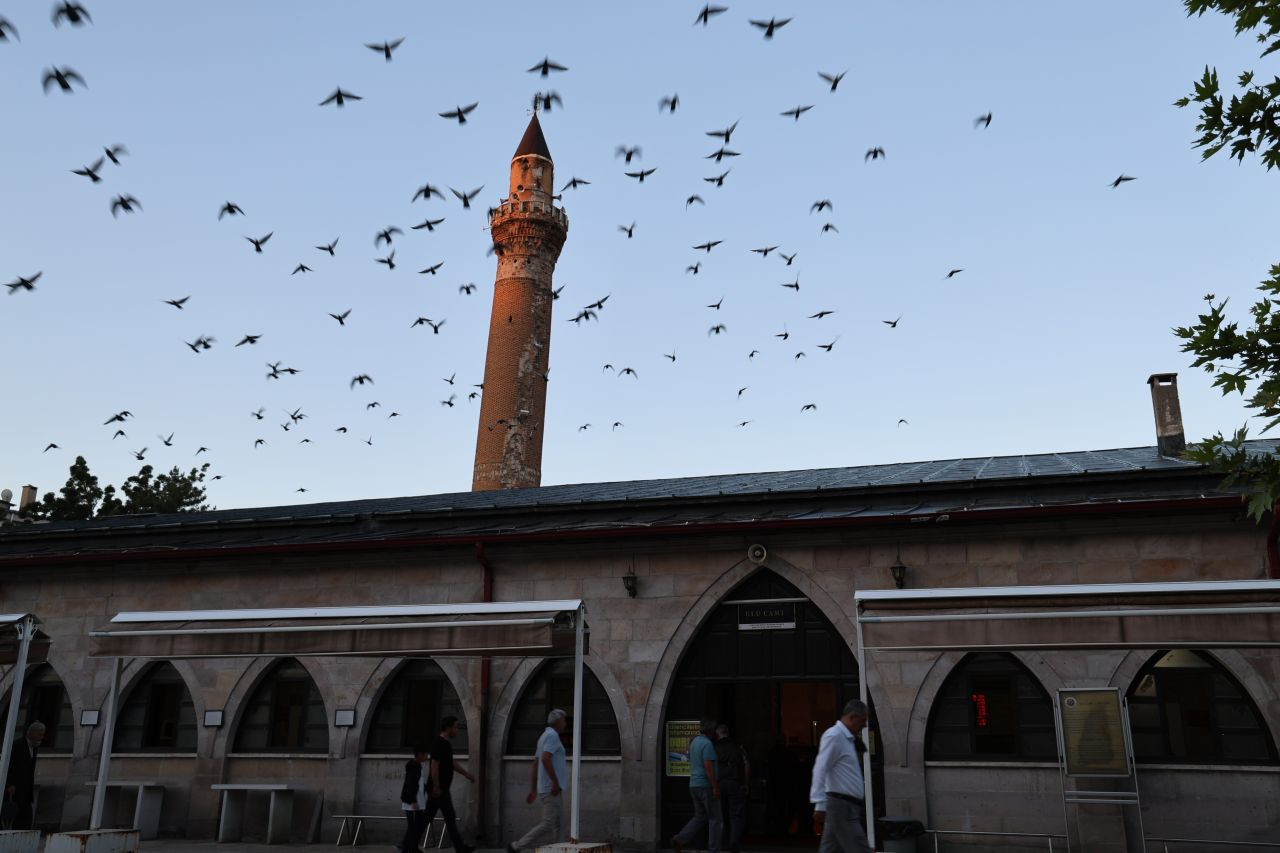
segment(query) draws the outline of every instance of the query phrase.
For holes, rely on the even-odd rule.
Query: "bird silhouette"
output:
[[[454,188],[450,187],[451,192],[460,200],[462,201],[464,209],[470,209],[472,200],[483,190],[484,185],[481,186],[467,193],[460,192]]]
[[[717,187],[722,187],[727,176],[731,170],[728,170],[717,176],[702,178],[706,182],[713,183]]]
[[[45,447],[42,453],[45,453],[53,449],[60,449],[59,445],[55,443],[48,443]]]
[[[975,118],[973,123],[975,129],[980,126],[987,128],[990,126],[993,116],[990,111],[984,115]]]
[[[800,288],[798,276],[794,282],[786,283],[781,283],[780,286],[786,288],[792,289],[797,292]]]
[[[663,355],[673,363],[677,362],[677,357],[674,351],[671,353],[664,353]]]
[[[909,423],[906,419],[900,418],[897,423],[898,428],[903,425],[909,425]]]
[[[835,93],[840,82],[847,73],[847,70],[836,74],[830,74],[823,72],[818,72],[818,75],[821,79],[830,84],[830,91]]]
[[[123,410],[111,416],[108,420],[103,423],[104,426],[114,422],[123,422],[134,415],[129,410]]]
[[[202,446],[197,448],[197,449],[193,455],[198,455],[203,452],[208,452],[209,448],[205,447],[206,446]]]
[[[791,266],[795,258],[798,254],[798,252],[787,255],[780,252],[779,253],[780,258],[784,259],[786,263],[786,266]]]
[[[244,238],[252,244],[256,253],[263,253],[263,245],[272,237],[274,232],[270,232],[266,235],[257,239],[247,236]]]
[[[319,103],[320,107],[333,103],[339,108],[342,108],[348,100],[353,101],[363,100],[362,97],[350,92],[345,91],[338,86],[326,99]]]
[[[576,189],[580,186],[591,185],[589,180],[582,179],[575,176],[571,178],[569,182],[565,186],[561,188],[561,193],[568,189]]]
[[[336,252],[335,253],[336,246],[340,238],[335,238],[335,240],[330,243],[325,245],[315,246],[315,249],[329,253],[331,256],[335,256]]]
[[[112,146],[104,147],[104,154],[113,164],[119,166],[120,164],[119,156],[122,154],[128,154],[127,148],[124,145],[118,144]]]
[[[751,249],[751,252],[760,254],[762,257],[766,257],[771,252],[779,248],[776,246],[771,246]]]
[[[403,231],[396,227],[392,226],[379,231],[375,236],[374,244],[376,248],[380,243],[385,242],[388,246],[392,244],[393,236],[397,234],[403,234]]]
[[[828,310],[824,309],[817,312],[813,315],[809,315],[808,319],[822,319],[832,314],[837,313],[833,310]]]
[[[707,304],[707,308],[716,310],[720,310],[723,302],[723,296],[715,303]]]
[[[396,267],[394,260],[396,252],[395,252],[394,248],[386,258],[376,258],[374,262],[388,266],[389,271],[394,270]]]
[[[473,283],[468,283],[459,286],[458,291],[463,294],[468,295],[472,294],[476,290],[477,286]]]
[[[679,97],[677,93],[672,95],[661,98],[659,104],[659,111],[666,110],[673,115],[679,105]]]
[[[360,374],[353,377],[350,381],[350,388],[354,389],[355,385],[374,384],[374,382],[369,374]]]
[[[220,220],[227,215],[244,215],[244,212],[239,205],[230,201],[228,201],[219,209],[218,218]]]
[[[20,40],[16,27],[6,18],[0,16],[0,42],[8,41],[11,36],[16,40]]]
[[[1135,180],[1137,178],[1121,174],[1110,184],[1111,188],[1117,188],[1123,183],[1129,182]]]
[[[563,72],[569,70],[568,68],[544,57],[545,59],[526,70],[530,73],[538,72],[542,78],[548,77],[551,71]]]
[[[253,447],[256,449],[259,446],[267,444],[266,443],[265,439],[259,438],[254,441]]]
[[[340,326],[345,326],[345,321],[349,316],[352,310],[350,308],[339,314],[329,313],[329,316],[336,320]]]
[[[137,461],[142,461],[148,448],[144,447],[139,451],[131,451]]]
[[[729,144],[732,135],[739,123],[737,120],[729,126],[722,130],[705,132],[705,135],[719,137],[725,145]]]
[[[250,412],[251,416],[260,421],[264,419],[265,407],[261,407],[255,412]]]
[[[117,429],[113,435],[112,440],[119,437],[127,437],[127,433],[121,429]]]
[[[628,239],[632,239],[634,230],[636,223],[634,222],[629,226],[618,225],[618,230],[626,234]]]
[[[73,89],[71,84],[75,82],[87,88],[87,85],[82,77],[77,72],[70,68],[54,66],[46,70],[42,80],[43,89],[47,93],[51,83],[56,83],[64,92],[71,93]]]
[[[533,109],[536,111],[540,110],[546,112],[552,111],[553,104],[563,107],[563,101],[558,92],[554,91],[543,92],[539,91],[534,93],[532,100]]]
[[[43,273],[40,271],[29,277],[18,276],[14,282],[5,284],[9,291],[11,296],[20,290],[31,291],[35,290],[35,282],[39,280]]]
[[[810,215],[814,212],[820,212],[824,210],[833,209],[833,205],[830,199],[822,199],[813,203],[810,208]]]
[[[312,269],[304,264],[300,262],[294,269],[290,275],[295,275],[299,273],[307,273],[312,271]]]
[[[163,300],[165,304],[168,304],[180,310],[184,308],[185,303],[189,300],[190,296],[185,296],[178,299],[173,299]]]
[[[723,242],[722,240],[716,240],[714,241],[710,241],[691,247],[695,250],[705,250],[709,253],[716,246]]]
[[[110,207],[113,218],[117,217],[119,212],[123,210],[126,213],[135,213],[134,206],[141,210],[140,202],[133,195],[118,195],[112,201]]]
[[[383,53],[386,62],[391,62],[393,51],[403,43],[404,38],[402,37],[392,42],[385,42],[381,44],[376,44],[366,43],[365,46],[374,51]]]
[[[445,263],[442,261],[428,267],[419,271],[419,274],[427,274],[436,275],[438,271]]]
[[[54,26],[60,26],[63,19],[74,26],[80,26],[87,22],[91,23],[92,19],[88,12],[81,4],[67,2],[54,6],[52,17]]]
[[[446,220],[443,216],[442,218],[434,220],[428,219],[417,225],[411,226],[411,230],[421,230],[425,229],[431,232]]]
[[[700,269],[701,262],[698,262],[691,265],[687,266],[685,272],[687,274],[691,273],[697,275]]]
[[[886,157],[885,150],[881,147],[877,146],[867,150],[864,156],[864,163],[868,160],[875,160]]]
[[[643,183],[646,177],[656,172],[656,167],[654,168],[632,172],[624,172],[625,175],[637,179],[639,183]]]
[[[737,398],[741,398],[744,392],[749,389],[750,386],[743,386],[737,390]]]
[[[949,279],[960,273],[964,271],[962,268],[955,268],[957,269],[952,269],[946,274],[945,279]]]
[[[687,197],[686,202],[686,211],[691,204],[696,202],[705,205],[704,199],[700,195],[694,194]]]
[[[715,335],[719,335],[727,332],[727,326],[724,324],[716,324],[709,328],[708,332],[708,336]]]
[[[696,18],[694,24],[702,23],[704,27],[708,24],[711,17],[727,11],[727,7],[709,5],[705,5]]]
[[[891,321],[889,320],[882,320],[881,322],[885,324],[891,328],[897,328],[898,324],[902,318],[900,314],[897,318]]]
[[[242,338],[235,346],[237,347],[248,344],[249,345],[255,345],[262,336],[263,335],[250,335],[246,334]]]
[[[812,105],[799,105],[789,110],[781,112],[780,115],[793,117],[797,122],[800,116],[812,108]]]
[[[410,202],[416,201],[420,197],[425,201],[430,201],[430,197],[434,195],[444,200],[444,194],[436,187],[428,183],[418,187]]]
[[[768,21],[750,20],[750,24],[764,31],[764,38],[768,40],[773,38],[776,30],[781,28],[791,21],[791,18],[778,19],[772,18]]]
[[[629,375],[637,379],[638,379],[638,374],[633,368],[629,367],[625,367],[619,372],[619,376]]]
[[[839,336],[830,342],[826,344],[818,344],[818,347],[829,353],[831,352],[835,344],[839,340]]]
[[[72,170],[73,174],[88,177],[94,183],[99,183],[102,179],[97,173],[102,167],[104,163],[104,158],[99,158],[94,164],[76,170]]]
[[[820,233],[824,233],[831,232],[839,233],[839,229],[831,222],[826,222],[828,223],[824,223],[820,230]]]
[[[168,437],[161,436],[157,436],[162,442],[166,447],[171,447],[174,435],[175,434],[171,432]]]
[[[718,163],[727,157],[733,157],[740,156],[739,152],[730,150],[722,146],[721,148],[711,154],[705,156],[704,159],[713,159]]]
[[[448,119],[456,119],[460,126],[467,122],[467,115],[473,111],[478,106],[478,102],[474,102],[464,107],[460,106],[456,106],[454,110],[445,112],[437,113],[440,117]]]
[[[622,145],[618,145],[615,150],[615,159],[620,156],[625,157],[625,163],[630,164],[633,158],[641,156],[641,148],[638,146],[629,147]]]
[[[801,409],[802,412],[807,411],[816,411],[817,406],[813,403],[807,403],[802,406]]]

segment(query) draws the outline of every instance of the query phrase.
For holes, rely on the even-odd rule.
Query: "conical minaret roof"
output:
[[[529,154],[538,155],[551,161],[549,149],[541,128],[536,111],[535,111],[512,159]]]

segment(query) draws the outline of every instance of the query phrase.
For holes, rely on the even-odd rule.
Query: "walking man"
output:
[[[729,728],[723,723],[717,726],[714,747],[717,759],[716,769],[725,821],[728,827],[729,850],[733,853],[740,853],[746,818],[746,809],[749,792],[750,764],[743,747],[731,738]]]
[[[33,810],[35,783],[35,768],[39,748],[45,736],[46,726],[36,720],[28,726],[25,737],[14,742],[8,769],[6,788],[4,792],[5,806],[12,810],[12,829],[28,830],[33,828]]]
[[[566,753],[560,736],[566,727],[566,715],[563,710],[553,709],[548,716],[547,726],[538,742],[531,768],[530,787],[525,801],[531,805],[536,799],[540,805],[541,814],[539,822],[517,841],[507,846],[507,853],[514,853],[538,846],[542,843],[552,843],[561,839],[561,793],[567,782]]]
[[[704,826],[707,831],[707,853],[719,853],[723,828],[720,799],[721,794],[717,770],[717,758],[713,740],[716,728],[716,720],[705,719],[700,722],[700,734],[691,740],[689,748],[690,774],[689,790],[694,809],[694,815],[686,825],[671,841],[676,853],[682,853],[685,847],[692,844]]]
[[[812,775],[810,800],[814,805],[814,832],[821,836],[819,853],[869,853],[864,819],[865,811],[865,788],[862,756],[866,748],[859,736],[868,719],[867,705],[858,700],[851,700],[845,704],[841,717],[822,736]]]
[[[456,853],[473,853],[475,847],[464,842],[456,825],[456,813],[452,802],[450,788],[455,771],[473,784],[476,779],[455,760],[451,741],[459,732],[457,716],[445,716],[441,721],[439,736],[430,749],[430,777],[426,804],[421,821],[424,830],[429,827],[438,811],[443,815],[452,846]]]
[[[415,745],[413,749],[413,757],[405,764],[405,774],[400,797],[407,824],[404,837],[398,847],[403,853],[413,853],[422,837],[426,827],[422,820],[423,811],[426,805],[425,777],[422,766],[428,761],[429,749],[424,745]]]

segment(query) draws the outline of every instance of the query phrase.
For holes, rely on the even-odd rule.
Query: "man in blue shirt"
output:
[[[547,727],[538,741],[531,769],[530,788],[525,800],[529,804],[539,801],[541,812],[540,821],[520,839],[507,847],[507,853],[518,853],[523,849],[533,848],[545,843],[552,843],[561,839],[561,792],[568,781],[565,749],[561,740],[561,733],[566,729],[566,713],[560,709],[553,709],[548,716]]]
[[[717,758],[713,742],[716,726],[716,720],[703,719],[699,726],[701,733],[692,740],[689,747],[690,775],[689,789],[694,808],[694,816],[670,842],[677,853],[682,853],[685,847],[693,842],[700,831],[706,826],[708,836],[707,843],[707,853],[719,853],[723,827],[717,771]]]

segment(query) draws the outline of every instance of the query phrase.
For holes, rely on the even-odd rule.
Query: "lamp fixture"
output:
[[[637,596],[638,587],[637,586],[637,578],[633,567],[629,567],[627,572],[622,577],[622,581],[625,589],[629,597],[634,598]]]
[[[906,573],[908,568],[902,561],[900,555],[900,547],[894,561],[889,568],[896,588],[901,589],[905,588]]]

